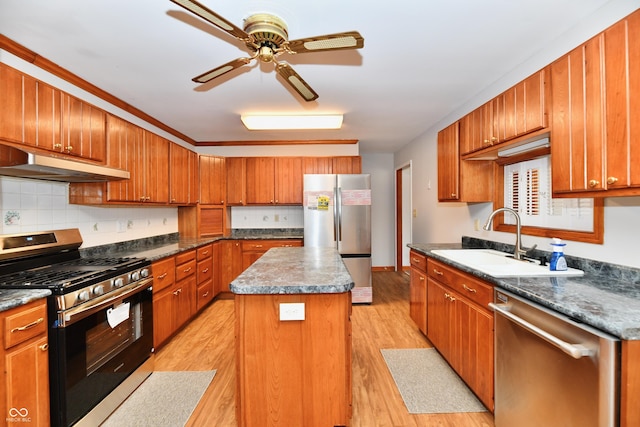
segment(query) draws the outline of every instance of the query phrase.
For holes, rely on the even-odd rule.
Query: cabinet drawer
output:
[[[206,282],[201,284],[197,287],[196,309],[199,310],[209,303],[213,298],[213,281],[210,280]]]
[[[197,282],[198,284],[202,283],[207,280],[211,280],[213,273],[213,265],[211,257],[197,263]]]
[[[183,279],[192,275],[196,272],[196,259],[191,259],[191,260],[177,265],[175,270],[176,274],[176,283]]]
[[[196,259],[196,250],[191,250],[189,251],[183,252],[175,256],[176,264],[177,266]]]
[[[211,258],[213,250],[212,249],[212,245],[210,244],[211,245],[206,245],[201,247],[197,249],[197,253],[196,257],[197,261],[201,261],[205,259],[206,258]]]
[[[276,247],[297,247],[302,246],[301,240],[297,239],[288,239],[284,240],[246,240],[242,241],[242,251],[260,251],[265,252],[270,249]]]
[[[4,322],[5,350],[13,346],[36,336],[47,333],[47,320],[46,299],[31,308],[20,307],[11,314],[7,315]]]
[[[426,272],[427,266],[427,257],[417,252],[412,250],[411,252],[410,250],[410,265],[424,272]]]
[[[448,286],[453,290],[457,292],[461,295],[478,304],[488,310],[488,304],[493,301],[493,286],[486,283],[470,275],[432,259],[428,259],[428,265],[427,274],[432,278]]]
[[[152,272],[154,277],[153,286],[153,292],[156,293],[161,290],[173,284],[175,280],[175,257],[171,257],[152,263]]]

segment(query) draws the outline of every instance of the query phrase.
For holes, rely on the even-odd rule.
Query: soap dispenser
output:
[[[564,247],[566,244],[562,242],[562,240],[558,238],[553,238],[551,245],[553,248],[553,252],[549,264],[549,269],[552,271],[563,271],[567,270],[567,265],[566,260],[564,256]]]

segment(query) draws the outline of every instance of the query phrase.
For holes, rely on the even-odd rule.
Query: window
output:
[[[534,158],[529,158],[526,154],[498,159],[497,190],[495,207],[506,206],[518,211],[521,217],[523,234],[547,237],[556,237],[568,240],[595,243],[603,243],[603,221],[604,204],[602,198],[553,198],[551,188],[551,171],[549,155],[547,151]],[[515,218],[509,214],[497,217],[493,228],[498,231],[515,232]]]
[[[580,231],[593,232],[594,226],[594,200],[590,198],[552,198],[551,189],[551,172],[549,155],[535,159],[524,161],[504,166],[504,200],[506,206],[518,211],[523,225]],[[515,220],[511,215],[505,218],[504,224],[515,224]]]

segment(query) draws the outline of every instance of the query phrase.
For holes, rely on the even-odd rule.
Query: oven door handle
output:
[[[153,278],[151,277],[126,286],[117,291],[111,292],[99,298],[97,298],[86,303],[72,308],[61,313],[59,317],[59,327],[66,327],[102,309],[107,306],[112,305],[114,301],[123,300],[128,297],[151,285]]]
[[[525,329],[546,341],[577,360],[583,357],[589,357],[594,355],[595,351],[580,344],[571,344],[536,326],[507,310],[505,305],[499,304],[489,303],[489,307],[499,314],[500,314]]]

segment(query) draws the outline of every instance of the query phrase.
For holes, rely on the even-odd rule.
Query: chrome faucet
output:
[[[497,213],[502,212],[510,212],[515,216],[516,220],[516,238],[514,254],[514,259],[521,260],[523,255],[529,251],[534,249],[536,246],[535,244],[530,250],[526,250],[521,247],[521,220],[519,215],[517,211],[511,208],[506,207],[502,207],[497,209],[492,212],[483,227],[483,229],[488,231],[490,229],[493,218]]]

